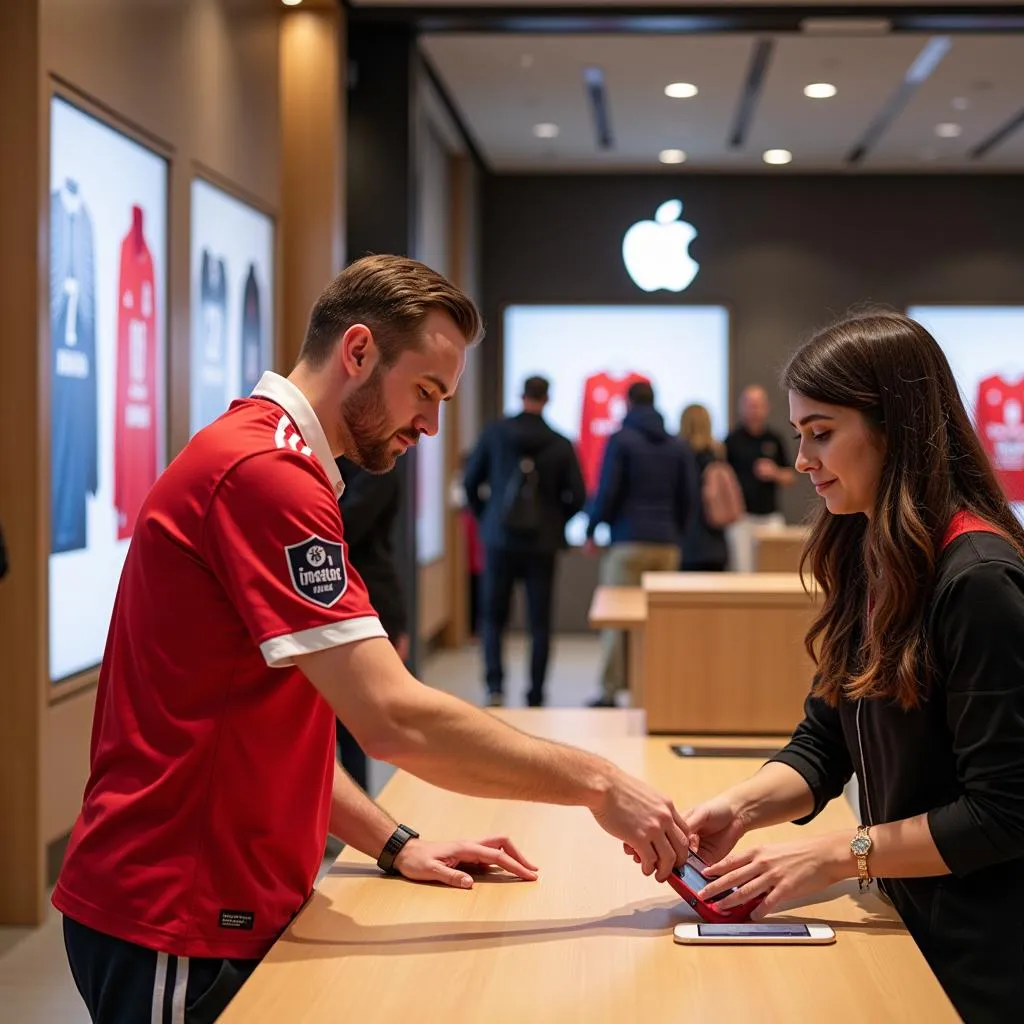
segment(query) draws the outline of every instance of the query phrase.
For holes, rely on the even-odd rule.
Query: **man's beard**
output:
[[[384,474],[394,467],[397,456],[391,445],[396,433],[389,430],[390,423],[383,393],[383,368],[378,364],[367,381],[351,395],[342,408],[342,415],[351,439],[352,451],[344,453],[355,463],[371,473]]]

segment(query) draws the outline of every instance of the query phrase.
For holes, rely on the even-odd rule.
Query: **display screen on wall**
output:
[[[445,513],[448,485],[445,475],[445,407],[442,403],[439,410],[439,430],[434,437],[422,436],[417,445],[416,466],[417,496],[416,517],[417,559],[420,564],[426,564],[441,558],[445,551]]]
[[[504,316],[504,404],[507,414],[520,411],[523,380],[532,375],[542,375],[551,381],[551,397],[545,415],[552,426],[575,443],[589,495],[596,491],[606,438],[620,426],[625,412],[625,395],[632,382],[647,378],[654,386],[657,407],[670,433],[677,433],[682,410],[690,403],[700,403],[708,408],[716,437],[723,438],[728,428],[729,323],[727,311],[723,307],[701,306],[509,306]],[[587,519],[579,515],[566,529],[570,544],[583,543]]]
[[[50,225],[51,477],[49,584],[49,663],[52,682],[95,666],[100,661],[120,573],[139,510],[165,459],[164,336],[166,313],[167,164],[163,158],[57,96],[51,102]]]
[[[191,273],[192,317],[190,423],[193,434],[222,414],[234,398],[251,393],[263,372],[273,363],[274,228],[271,218],[198,177],[192,183],[191,208]]]
[[[937,340],[947,357],[964,401],[1017,515],[1024,521],[1024,307],[995,307],[915,306],[907,314],[922,324]]]

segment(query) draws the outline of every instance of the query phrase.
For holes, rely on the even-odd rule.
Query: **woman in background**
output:
[[[698,493],[695,503],[695,512],[691,517],[683,540],[681,569],[688,571],[724,571],[727,565],[728,551],[724,529],[710,524],[701,495],[707,468],[715,463],[731,472],[724,461],[724,447],[713,438],[710,414],[704,406],[692,403],[684,409],[680,422],[680,437],[688,443],[696,458],[699,470]]]

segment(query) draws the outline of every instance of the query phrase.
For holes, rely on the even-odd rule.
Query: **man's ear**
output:
[[[350,327],[342,337],[339,343],[340,358],[347,375],[351,377],[362,377],[372,370],[378,356],[378,352],[370,329],[361,323]]]

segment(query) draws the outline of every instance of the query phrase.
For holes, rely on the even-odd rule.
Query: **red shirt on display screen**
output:
[[[143,234],[143,212],[136,205],[133,209],[133,224],[121,244],[118,295],[117,362],[114,452],[115,506],[118,516],[117,539],[131,538],[139,510],[157,475],[158,436],[157,431],[158,403],[157,317],[153,262]]]
[[[332,709],[294,664],[295,656],[385,634],[361,580],[349,563],[337,498],[342,481],[320,424],[302,393],[284,378],[266,373],[251,397],[234,402],[228,412],[194,438],[156,483],[143,505],[121,577],[99,680],[91,744],[90,776],[52,902],[62,913],[102,933],[177,956],[229,958],[261,958],[311,893],[327,837],[335,758],[335,721]]]
[[[638,382],[647,382],[647,378],[633,371],[618,379],[605,372],[600,372],[587,378],[585,382],[578,447],[578,456],[587,492],[592,495],[597,490],[605,447],[608,437],[620,428],[626,412],[626,397],[629,387]]]
[[[991,375],[979,383],[976,407],[976,423],[981,442],[990,457],[1008,498],[1012,502],[1024,501],[1024,375],[1012,383],[999,375]]]

